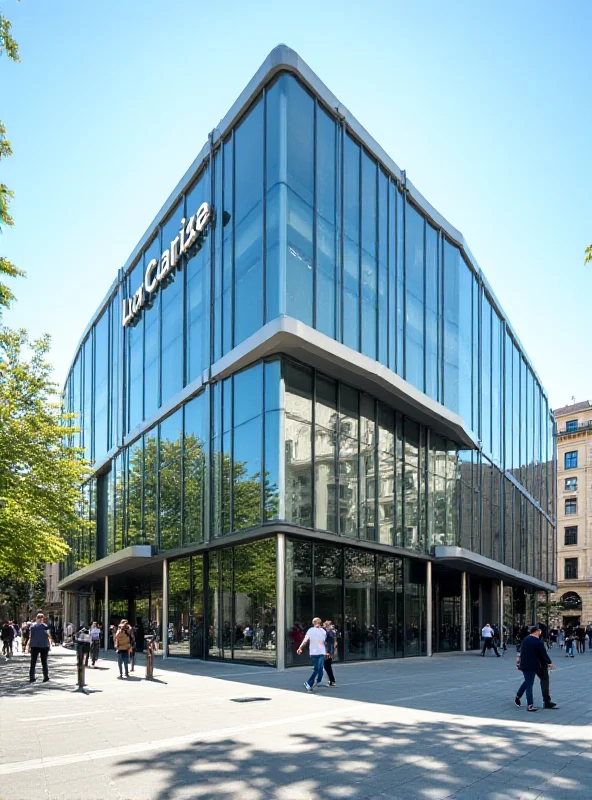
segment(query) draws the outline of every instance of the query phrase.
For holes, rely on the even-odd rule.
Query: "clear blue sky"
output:
[[[554,406],[592,397],[592,363],[590,351],[592,269],[583,266],[583,250],[592,240],[592,4],[587,0],[559,3],[546,0],[479,2],[326,1],[209,3],[187,0],[103,0],[94,3],[57,0],[0,0],[21,48],[21,65],[0,60],[0,114],[13,144],[14,156],[3,162],[0,178],[17,192],[12,208],[16,226],[0,242],[5,254],[27,271],[28,279],[15,284],[19,301],[5,317],[6,324],[52,333],[56,377],[62,383],[80,333],[141,235],[214,128],[271,49],[281,41],[293,47],[384,148],[434,206],[463,233],[544,382]]]

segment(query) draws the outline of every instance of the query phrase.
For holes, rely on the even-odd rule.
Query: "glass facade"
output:
[[[280,523],[291,531],[286,564],[286,660],[297,664],[295,636],[315,612],[332,618],[341,631],[340,656],[350,660],[426,653],[426,562],[439,546],[458,546],[548,585],[554,581],[554,425],[545,393],[484,278],[447,227],[433,220],[400,174],[295,75],[284,71],[269,78],[205,156],[127,264],[79,346],[64,389],[64,408],[74,415],[71,439],[83,449],[95,472],[80,494],[80,530],[66,532],[72,549],[63,575],[137,544],[169,559],[168,638],[171,653],[276,663],[275,529]],[[402,412],[396,397],[362,390],[355,371],[332,368],[331,341],[348,348],[409,385],[409,392],[460,416],[467,436],[457,442],[424,415]],[[265,325],[288,317],[327,337],[325,367],[313,368],[284,351],[254,353]],[[448,650],[458,646],[459,595],[455,575],[443,577],[432,638]],[[182,247],[204,202],[213,212],[196,244]],[[143,292],[137,312],[126,320],[127,300]],[[311,541],[320,535],[334,544]]]

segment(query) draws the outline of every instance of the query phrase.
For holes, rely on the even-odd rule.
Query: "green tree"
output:
[[[585,253],[585,263],[587,263],[592,262],[592,244],[586,248]]]
[[[0,56],[5,55],[14,62],[20,62],[18,46],[11,33],[11,23],[0,11]],[[17,277],[25,274],[5,257],[0,254],[0,315],[3,307],[8,307],[14,296],[9,287],[1,280],[2,276]],[[13,193],[4,183],[0,183],[0,234],[4,226],[13,226],[13,220],[9,212],[9,206]],[[6,138],[6,129],[0,120],[0,160],[12,154],[11,142]]]
[[[0,372],[0,552],[0,577],[35,580],[39,563],[61,561],[69,551],[64,536],[80,530],[84,523],[77,514],[80,498],[80,486],[87,474],[87,466],[83,459],[82,450],[71,445],[72,415],[62,414],[57,387],[51,378],[51,367],[46,359],[49,348],[49,336],[44,336],[37,340],[30,340],[26,331],[13,331],[0,327],[0,349],[5,359]]]

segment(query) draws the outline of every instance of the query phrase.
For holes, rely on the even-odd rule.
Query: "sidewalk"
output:
[[[507,800],[557,800],[592,797],[592,703],[589,691],[592,653],[562,660],[556,647],[550,652],[558,667],[551,679],[552,694],[561,709],[530,714],[511,702],[521,677],[515,668],[513,648],[502,659],[482,658],[477,654],[452,654],[441,657],[336,665],[337,687],[307,694],[301,686],[310,669],[299,668],[278,672],[270,668],[210,662],[155,661],[155,682],[143,681],[145,669],[139,662],[131,680],[118,681],[114,653],[87,671],[87,695],[75,691],[75,655],[58,647],[50,656],[51,683],[27,684],[27,657],[0,662],[0,797],[4,800],[183,800],[190,798],[225,800],[293,800],[339,798],[424,798],[428,800]],[[534,696],[540,702],[538,684]]]

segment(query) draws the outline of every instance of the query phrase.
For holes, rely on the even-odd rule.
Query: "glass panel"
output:
[[[337,656],[341,655],[342,615],[343,571],[343,549],[335,547],[315,544],[314,549],[315,582],[314,607],[314,614],[321,617],[323,621],[331,621],[338,632]]]
[[[276,541],[273,537],[234,548],[234,607],[235,611],[233,659],[264,661],[275,665],[276,637]]]
[[[142,439],[139,439],[127,449],[127,498],[125,518],[127,525],[127,530],[125,546],[136,544],[142,544],[144,540],[143,533],[143,519],[142,515],[143,497],[143,480],[144,472]]]
[[[296,652],[301,643],[313,617],[312,576],[312,543],[288,539],[286,545],[286,665],[298,664],[307,665],[309,661],[307,652],[300,656]]]
[[[438,378],[440,369],[439,358],[439,343],[440,331],[439,290],[440,285],[439,262],[439,241],[438,232],[427,223],[426,230],[425,321],[425,371],[426,381],[425,390],[427,394],[435,400],[439,400],[439,382]],[[467,313],[466,308],[463,313]]]
[[[361,349],[364,354],[373,359],[377,358],[377,325],[378,277],[377,254],[377,165],[363,150],[362,157],[362,173],[361,240],[362,248],[361,255],[362,259],[361,270],[361,290],[362,308]]]
[[[316,248],[316,329],[335,339],[336,243],[336,128],[334,120],[320,108],[317,108],[316,147],[316,191],[317,213]]]
[[[453,411],[458,411],[459,405],[459,269],[461,260],[460,253],[457,247],[445,240],[444,247],[444,404]]]
[[[251,110],[235,131],[234,172],[235,181],[234,202],[234,222],[235,244],[234,259],[235,281],[234,316],[234,345],[239,344],[263,325],[263,271],[262,267],[263,221],[263,104],[260,100]]]
[[[210,333],[209,300],[210,266],[211,258],[210,253],[211,237],[207,237],[202,247],[188,260],[185,268],[187,285],[186,290],[187,362],[187,371],[186,382],[190,383],[200,377],[203,370],[209,365],[210,355],[209,347]],[[204,201],[209,201],[210,187],[210,170],[206,170],[189,192],[186,199],[186,213],[189,217],[194,214]],[[228,226],[223,229],[225,234],[233,226]],[[165,373],[163,363],[163,387]],[[164,325],[164,306],[163,308],[163,327]],[[179,284],[182,276],[178,275]]]
[[[181,463],[182,455],[181,445],[182,425],[182,410],[178,410],[159,425],[159,494],[160,550],[167,550],[181,545],[181,523],[182,477],[182,467]]]
[[[424,241],[425,219],[413,206],[407,204],[405,223],[405,270],[406,292],[406,338],[405,361],[405,378],[420,390],[424,390]]]
[[[158,467],[157,450],[157,432],[155,427],[143,437],[144,445],[144,522],[142,543],[156,545],[158,532],[157,501],[157,471]]]
[[[288,189],[287,196],[287,244],[286,267],[286,307],[288,315],[300,320],[311,327],[313,323],[313,213],[312,208],[299,198],[295,193]]]
[[[360,285],[360,147],[347,135],[345,141],[344,164],[344,228],[343,301],[343,343],[355,350],[360,350],[359,331],[360,309],[359,305]]]
[[[189,638],[190,656],[194,658],[203,658],[205,654],[205,638],[206,632],[205,628],[204,607],[204,593],[203,556],[196,555],[192,557],[192,591],[190,611],[190,623]]]
[[[234,429],[233,490],[233,522],[232,529],[236,531],[261,524],[261,483],[262,425],[262,417],[259,416],[239,426]]]
[[[405,559],[405,627],[406,633],[405,656],[418,655],[425,655],[426,649],[426,611],[425,604],[426,582],[426,563]]]
[[[163,292],[158,291],[148,299],[142,315],[144,319],[144,419],[148,419],[157,409],[159,405],[160,384],[159,369],[159,326],[160,306]],[[144,270],[152,259],[160,259],[161,252],[160,245],[160,237],[158,234],[148,248],[144,255]]]
[[[108,408],[109,404],[108,385],[109,359],[109,315],[106,311],[95,326],[95,377],[94,400],[94,456],[96,461],[100,460],[106,455],[108,448]]]
[[[290,76],[285,85],[285,91],[287,99],[287,183],[309,208],[313,206],[314,180],[314,117],[315,103],[313,99],[299,83],[296,79]]]
[[[196,397],[184,406],[185,421],[184,426],[184,516],[183,543],[202,542],[204,538],[204,532],[206,520],[206,501],[205,497],[206,489],[206,444],[209,434],[207,420],[207,397],[205,392]]]
[[[283,415],[278,411],[265,413],[265,425],[264,436],[265,442],[264,465],[264,521],[279,519],[280,515],[280,460],[281,456],[280,447],[280,428],[282,424]]]
[[[161,356],[162,372],[161,405],[183,387],[183,274],[175,269],[171,269],[169,276],[161,286],[161,294],[162,313]],[[168,249],[179,234],[180,224],[183,214],[183,201],[180,201],[162,227],[162,245],[163,251]],[[198,206],[188,211],[189,216],[193,215],[197,210]]]
[[[136,323],[125,328],[125,333],[127,349],[127,389],[128,393],[127,400],[127,431],[133,430],[143,419],[143,352],[144,316],[143,312]],[[141,257],[139,261],[130,273],[126,281],[127,287],[124,291],[127,293],[127,297],[131,297],[142,284],[144,278],[143,261]]]
[[[236,427],[253,418],[262,414],[263,396],[263,364],[260,363],[234,375],[234,426]],[[226,411],[227,402],[224,398],[224,411]],[[225,425],[225,430],[229,429]]]
[[[191,614],[191,558],[168,562],[168,587],[169,591],[168,598],[168,655],[173,656],[189,656],[189,630]]]
[[[316,380],[315,431],[315,528],[337,532],[337,484],[336,451],[337,401],[337,387],[335,382],[320,376]]]
[[[361,660],[376,658],[375,590],[375,573],[374,554],[347,548],[345,552],[345,617],[347,660]]]
[[[396,623],[396,595],[394,589],[395,567],[395,559],[389,556],[377,555],[377,654],[379,658],[395,657],[396,648],[397,630]]]

